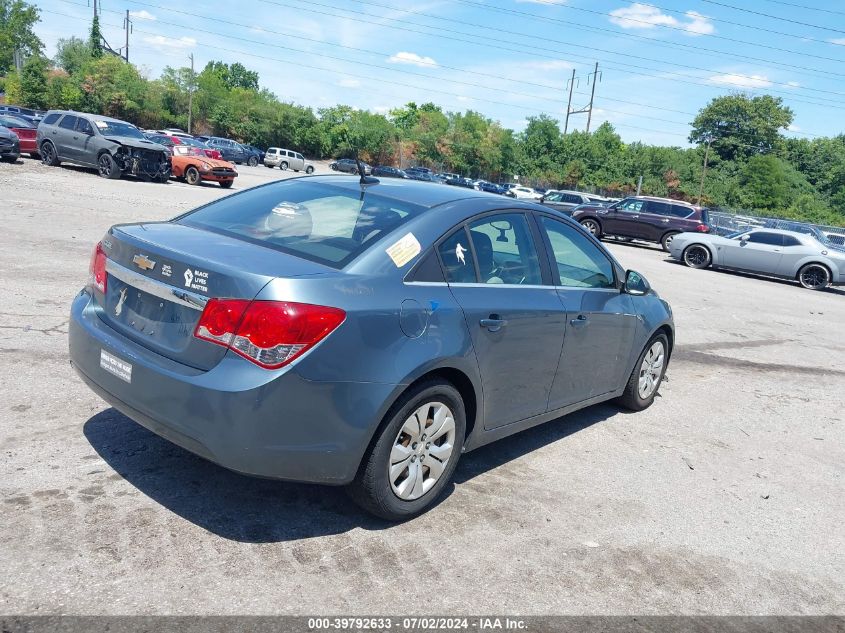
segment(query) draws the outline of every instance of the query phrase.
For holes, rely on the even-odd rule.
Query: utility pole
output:
[[[703,195],[703,189],[708,162],[709,151],[712,141],[712,136],[708,136],[704,159],[703,168],[699,191],[697,204],[700,206]]]
[[[130,34],[133,29],[133,25],[130,16],[129,10],[127,8],[124,22],[125,36],[124,60],[129,63],[129,38]]]
[[[571,106],[573,91],[575,83],[575,70],[573,67],[572,72],[572,76],[569,82],[569,97],[567,107],[567,111],[566,115],[565,124],[564,134],[566,134],[568,129],[568,124],[569,116],[571,112]]]
[[[637,187],[636,196],[640,196],[642,186],[643,178],[642,174],[639,178]]]
[[[588,110],[588,119],[586,128],[586,132],[589,133],[590,130],[591,118],[596,86],[597,81],[600,81],[601,75],[598,70],[598,62],[596,62],[594,71],[592,74],[592,86],[590,102]],[[588,83],[590,78],[588,74]]]
[[[189,56],[191,63],[191,69],[189,87],[188,121],[188,127],[187,131],[189,135],[191,133],[192,117],[192,102],[194,79],[194,56],[192,52]]]

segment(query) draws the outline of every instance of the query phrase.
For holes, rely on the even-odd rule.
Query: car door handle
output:
[[[669,219],[668,218],[660,220],[664,223],[668,223],[669,221]]]
[[[507,320],[501,319],[497,314],[491,314],[489,318],[481,318],[480,323],[481,327],[487,328],[490,332],[494,332],[498,331],[507,324]]]
[[[639,217],[639,215],[631,215],[630,217],[633,219],[638,219]]]
[[[581,327],[585,326],[589,323],[589,319],[585,315],[581,314],[576,318],[570,320],[570,325],[577,327]]]

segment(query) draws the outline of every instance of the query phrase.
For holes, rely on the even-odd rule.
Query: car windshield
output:
[[[337,268],[343,267],[381,237],[425,209],[421,206],[393,200],[368,191],[351,190],[326,183],[292,180],[259,187],[212,203],[180,218],[180,223],[238,237],[242,239]]]
[[[103,136],[120,136],[140,139],[144,139],[142,132],[135,126],[125,122],[117,121],[94,120],[94,124]]]
[[[31,129],[36,127],[36,126],[21,118],[9,115],[0,115],[0,125],[10,128]]]

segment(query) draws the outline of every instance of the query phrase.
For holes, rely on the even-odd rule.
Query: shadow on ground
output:
[[[310,538],[345,532],[357,527],[373,530],[389,528],[392,524],[374,518],[362,511],[349,500],[342,488],[283,482],[249,477],[227,470],[190,453],[148,431],[112,407],[90,418],[84,425],[84,434],[93,448],[118,474],[144,494],[182,518],[223,538],[244,542],[264,543]],[[451,495],[457,485],[610,417],[619,411],[613,406],[598,405],[531,429],[463,455],[454,477],[440,501]]]

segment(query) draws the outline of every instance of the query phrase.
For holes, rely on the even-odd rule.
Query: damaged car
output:
[[[97,169],[99,175],[104,178],[117,179],[124,175],[131,175],[141,179],[164,183],[169,179],[171,172],[170,154],[164,146],[147,140],[137,127],[127,122],[93,114],[56,110],[48,112],[39,125],[37,132],[37,145],[43,163],[48,166],[57,166],[64,162]]]
[[[174,178],[183,180],[191,185],[200,185],[203,181],[216,182],[223,188],[230,188],[238,174],[233,165],[226,161],[208,158],[201,149],[184,145],[174,145],[171,149],[172,174]]]

